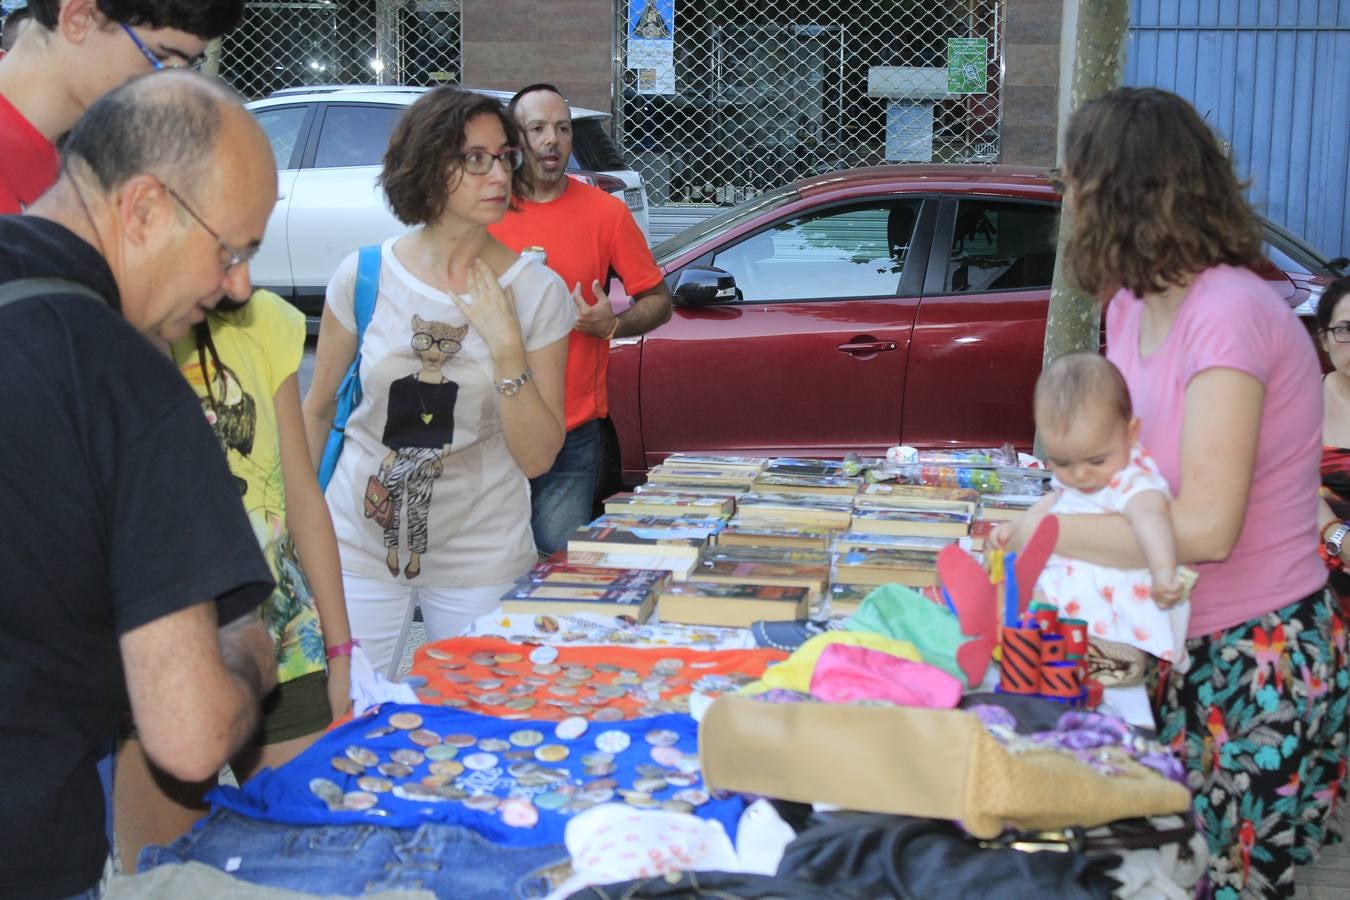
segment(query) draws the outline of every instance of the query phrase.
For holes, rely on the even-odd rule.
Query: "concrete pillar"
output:
[[[1059,97],[1060,47],[1063,0],[1007,0],[1004,39],[1005,71],[1002,100],[1001,161],[1006,163],[1054,165],[1056,157],[1056,134]]]

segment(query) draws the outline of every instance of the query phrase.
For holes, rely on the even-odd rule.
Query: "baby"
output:
[[[1033,507],[1032,512],[1064,515],[1118,513],[1127,519],[1148,563],[1148,569],[1120,569],[1052,555],[1037,583],[1038,598],[1054,604],[1064,617],[1086,620],[1091,637],[1133,645],[1157,657],[1184,666],[1184,644],[1190,604],[1182,602],[1185,592],[1178,570],[1174,537],[1169,512],[1169,487],[1146,450],[1137,443],[1141,423],[1133,413],[1127,386],[1117,367],[1100,355],[1081,353],[1060,357],[1042,372],[1034,393],[1034,416],[1048,466],[1053,475],[1052,490]],[[992,537],[995,545],[1006,545],[1013,525],[1005,522]]]

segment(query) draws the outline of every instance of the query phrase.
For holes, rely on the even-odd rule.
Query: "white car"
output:
[[[278,91],[247,106],[269,137],[278,165],[278,198],[260,249],[250,266],[254,286],[275,291],[316,321],[322,309],[326,285],[341,260],[354,250],[407,230],[388,207],[376,181],[391,132],[401,113],[429,88],[386,86],[308,86]],[[624,199],[644,234],[648,234],[647,194],[640,175],[626,167],[621,151],[604,129],[608,113],[573,106],[574,147],[568,173]],[[506,102],[512,97],[508,91],[475,91]]]

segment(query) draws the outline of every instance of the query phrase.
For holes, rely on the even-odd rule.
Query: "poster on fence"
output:
[[[640,94],[676,94],[676,85],[673,58],[674,32],[674,0],[630,0],[629,7],[628,49],[627,68],[636,75],[636,91]]]

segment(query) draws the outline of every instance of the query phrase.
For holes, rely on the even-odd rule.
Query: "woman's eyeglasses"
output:
[[[489,173],[496,162],[500,161],[508,173],[518,170],[524,162],[524,151],[518,147],[510,147],[498,153],[494,154],[484,150],[472,150],[458,156],[465,171],[474,175],[485,175]]]
[[[1343,322],[1327,328],[1323,330],[1332,336],[1335,342],[1340,343],[1350,343],[1350,323]]]
[[[429,333],[423,332],[413,333],[411,344],[414,350],[421,351],[426,351],[434,345],[443,353],[448,355],[458,352],[462,344],[454,339],[444,338],[437,340]]]

